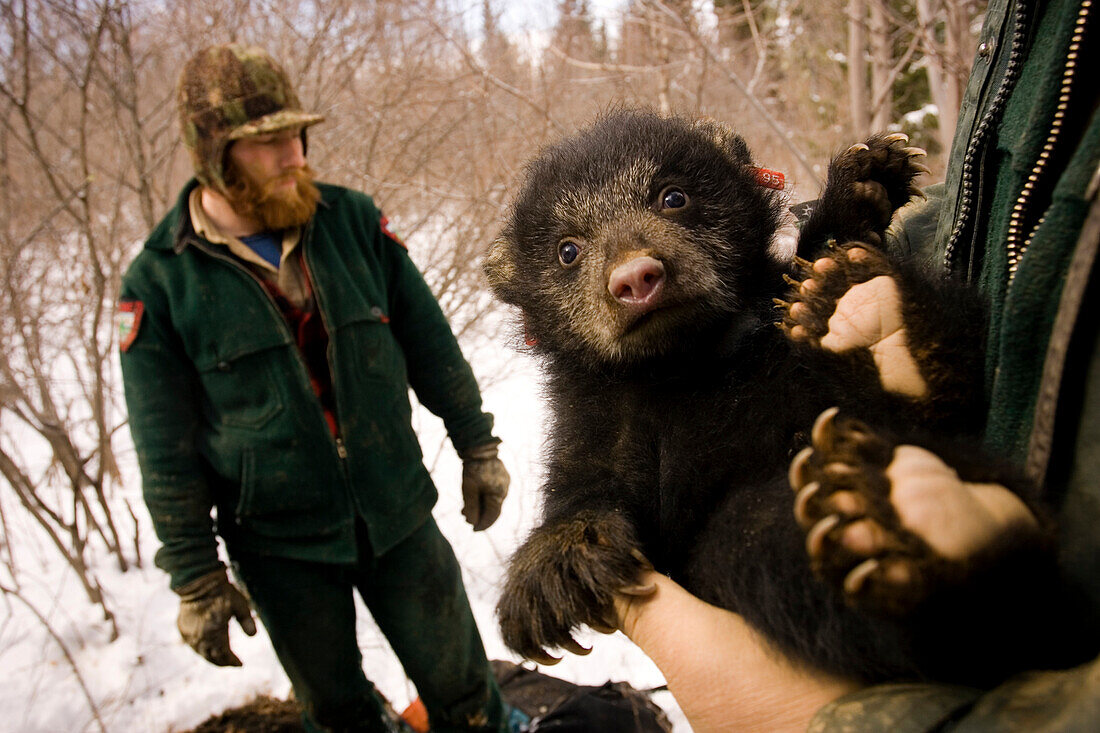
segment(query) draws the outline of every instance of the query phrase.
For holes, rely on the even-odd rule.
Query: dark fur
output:
[[[905,263],[896,263],[911,301],[910,316],[921,321],[918,347],[938,397],[922,403],[884,393],[868,355],[837,355],[788,340],[773,299],[787,296],[783,275],[795,270],[769,249],[780,219],[781,198],[755,183],[748,148],[724,126],[626,111],[611,115],[543,152],[530,166],[502,235],[488,253],[486,271],[495,294],[522,310],[525,328],[545,366],[554,420],[549,437],[544,519],[513,557],[498,610],[506,643],[521,654],[538,659],[546,648],[575,648],[569,632],[580,625],[610,626],[612,593],[633,584],[648,561],[707,601],[740,613],[784,654],[823,669],[865,680],[934,678],[986,682],[1034,662],[1043,649],[1022,649],[1013,637],[1042,620],[1043,604],[1031,601],[992,563],[976,577],[937,592],[902,618],[870,614],[846,601],[836,584],[813,575],[804,548],[805,536],[794,521],[787,472],[791,457],[805,445],[817,415],[835,405],[887,435],[927,444],[913,434],[921,426],[949,436],[971,431],[977,390],[968,379],[980,363],[980,309]],[[835,239],[878,240],[893,208],[908,198],[914,170],[880,171],[890,203],[883,212],[882,191],[853,183],[865,177],[842,155],[832,166],[824,202],[799,244],[799,253],[810,260]],[[607,293],[610,270],[641,252],[663,263],[665,279],[661,307],[639,316]],[[1032,543],[1011,560],[1031,592],[1048,592],[1041,577],[1051,569],[1049,553]],[[1006,480],[1000,470],[962,455],[952,462],[968,480]],[[671,185],[687,194],[688,206],[662,210],[663,195]],[[583,257],[564,267],[557,254],[563,241],[581,247]],[[947,298],[959,308],[947,318],[925,305]]]

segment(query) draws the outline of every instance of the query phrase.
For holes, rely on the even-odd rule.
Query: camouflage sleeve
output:
[[[933,684],[899,684],[874,686],[846,696],[824,707],[816,714],[808,728],[809,733],[852,733],[872,731],[979,733],[991,731],[1026,730],[1030,733],[1064,733],[1074,731],[1092,731],[1100,717],[1100,658],[1070,670],[1034,672],[1018,675],[990,691]]]
[[[496,441],[492,434],[493,417],[482,410],[482,398],[474,375],[435,297],[399,239],[389,231],[382,218],[380,244],[383,250],[382,257],[388,269],[388,281],[392,329],[405,355],[409,381],[419,401],[433,413],[442,419],[455,449],[459,451]]]
[[[138,288],[124,282],[120,297],[120,312],[137,313],[123,321],[120,336],[120,358],[130,428],[142,477],[144,498],[162,547],[156,553],[155,564],[171,575],[171,588],[177,588],[220,567],[211,514],[213,502],[201,459],[194,443],[199,417],[197,398],[200,389],[193,369],[175,346],[166,308],[147,288]]]

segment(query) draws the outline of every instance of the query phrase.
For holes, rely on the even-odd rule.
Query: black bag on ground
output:
[[[524,712],[531,718],[529,733],[590,733],[595,730],[610,733],[670,733],[671,725],[661,708],[652,701],[648,691],[640,691],[624,682],[608,682],[600,686],[581,686],[506,661],[492,660],[493,670],[506,701]]]

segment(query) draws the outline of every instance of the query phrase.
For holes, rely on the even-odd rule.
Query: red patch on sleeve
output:
[[[761,186],[778,190],[783,190],[785,187],[785,176],[782,172],[761,168],[753,168],[757,184]]]
[[[142,301],[120,301],[116,315],[116,325],[118,334],[120,350],[126,353],[137,337],[141,323],[144,308]]]
[[[390,228],[388,217],[383,215],[380,220],[380,226],[382,233],[394,242],[403,248],[408,249],[402,238]]]

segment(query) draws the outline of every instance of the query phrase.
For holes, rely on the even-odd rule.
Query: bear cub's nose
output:
[[[649,256],[639,256],[615,267],[609,276],[608,289],[612,296],[623,305],[635,310],[645,311],[655,306],[659,300],[666,277],[665,266],[658,260]]]

